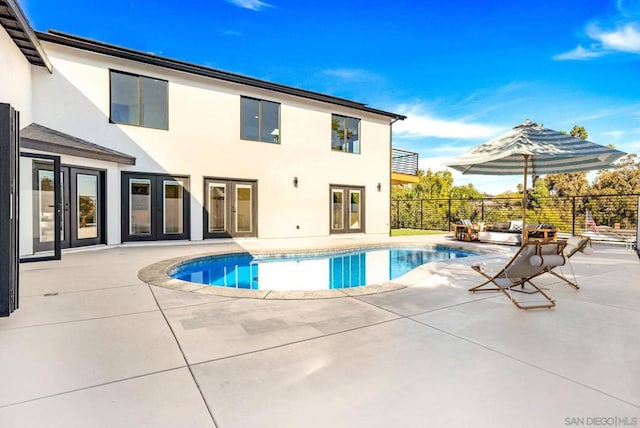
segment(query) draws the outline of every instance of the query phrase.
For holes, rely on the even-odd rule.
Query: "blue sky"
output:
[[[408,120],[394,124],[394,146],[420,153],[420,167],[443,170],[445,161],[508,130],[528,118],[555,130],[569,130],[575,125],[585,126],[592,142],[615,145],[618,149],[632,153],[640,153],[640,0],[598,1],[588,0],[432,1],[398,0],[391,1],[197,0],[179,2],[164,0],[114,0],[107,2],[71,0],[19,0],[33,27],[41,31],[51,29],[297,87],[363,102],[373,107],[408,115]],[[480,190],[492,193],[516,189],[521,177],[463,176],[454,172],[455,184],[474,183]]]

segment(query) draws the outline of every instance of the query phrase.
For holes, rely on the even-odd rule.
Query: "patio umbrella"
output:
[[[506,133],[472,149],[468,152],[455,158],[445,165],[465,174],[494,175],[524,175],[522,205],[523,236],[522,243],[525,243],[525,234],[527,195],[527,173],[537,175],[576,172],[604,169],[611,167],[614,161],[627,154],[613,149],[560,132],[548,129],[527,119],[527,120]]]

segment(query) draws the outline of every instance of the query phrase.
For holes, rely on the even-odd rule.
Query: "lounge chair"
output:
[[[573,236],[566,241],[566,245],[563,250],[563,254],[567,260],[570,271],[573,278],[573,282],[568,279],[560,273],[555,272],[554,270],[550,270],[549,273],[562,280],[577,290],[580,288],[577,283],[576,277],[571,264],[570,260],[576,253],[581,252],[585,254],[592,254],[593,250],[591,246],[591,239],[587,236]]]
[[[541,288],[535,284],[531,280],[565,263],[565,256],[562,251],[567,243],[563,242],[550,243],[530,242],[524,244],[506,264],[494,274],[487,272],[486,265],[481,263],[473,264],[472,268],[488,280],[468,290],[472,292],[491,291],[501,291],[517,307],[521,309],[551,308],[555,306],[555,301]],[[542,298],[542,302],[526,302],[515,300],[514,292],[530,294],[539,293]]]

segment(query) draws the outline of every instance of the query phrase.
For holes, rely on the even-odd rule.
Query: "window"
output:
[[[112,122],[159,129],[168,129],[168,81],[114,71],[110,71],[111,97],[111,107],[110,118]]]
[[[332,150],[360,154],[360,149],[359,133],[360,127],[360,119],[353,118],[334,114],[332,114],[331,124],[332,130],[331,134],[332,138],[331,143]]]
[[[241,139],[275,143],[280,143],[280,104],[273,102],[245,97],[241,97]]]

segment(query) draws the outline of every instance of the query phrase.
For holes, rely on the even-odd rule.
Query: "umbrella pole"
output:
[[[523,185],[522,208],[522,236],[521,245],[524,246],[527,240],[526,221],[526,212],[528,199],[527,196],[527,185],[528,165],[528,161],[529,155],[523,155],[524,159],[524,178]]]

